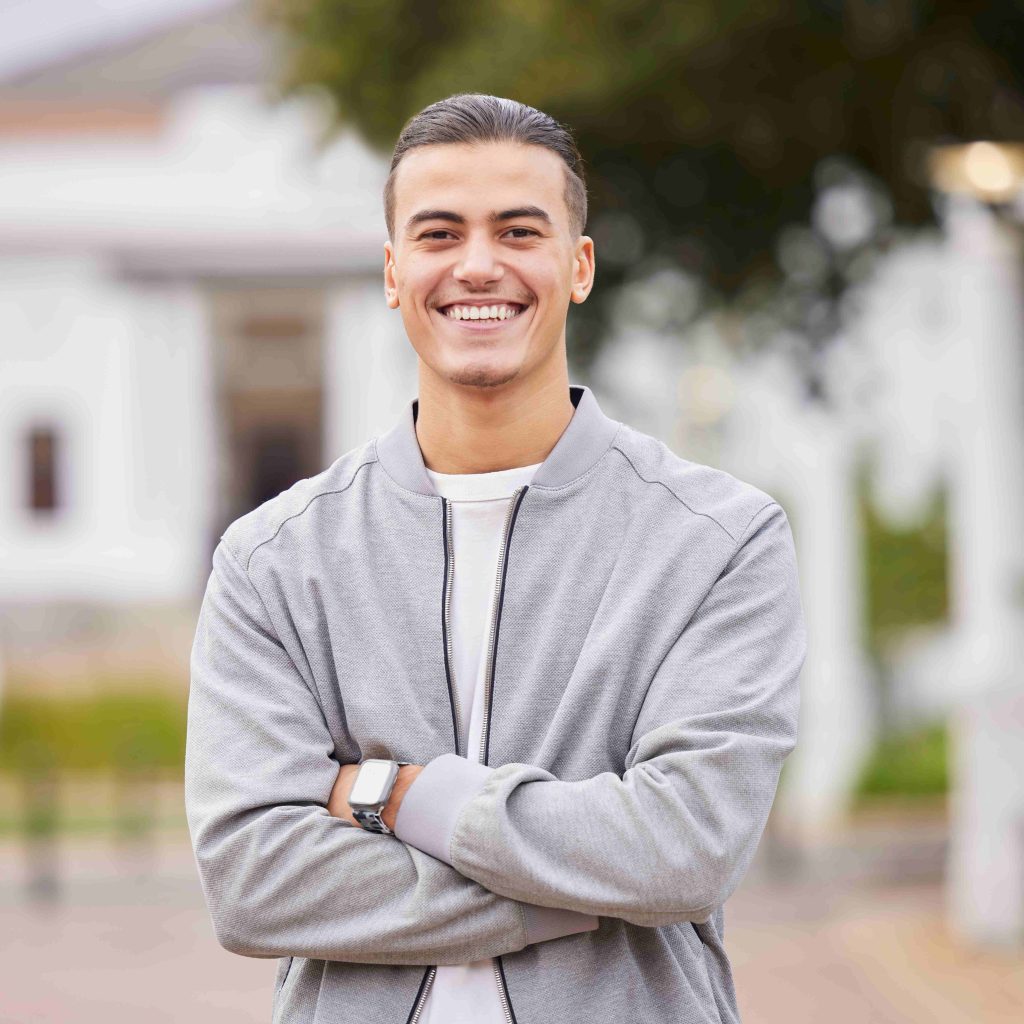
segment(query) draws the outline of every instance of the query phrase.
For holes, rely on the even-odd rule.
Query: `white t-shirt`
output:
[[[528,466],[481,474],[443,474],[426,469],[437,491],[452,502],[452,549],[454,564],[451,603],[454,684],[458,693],[460,717],[459,730],[464,749],[460,752],[469,759],[478,762],[482,734],[487,652],[503,528],[511,497],[516,488],[529,483],[541,463]],[[420,1018],[421,1024],[507,1024],[498,988],[494,959],[488,958],[463,965],[439,965]]]

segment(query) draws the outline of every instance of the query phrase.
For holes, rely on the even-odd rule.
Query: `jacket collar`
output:
[[[576,411],[555,445],[534,475],[530,486],[557,487],[567,484],[587,471],[607,450],[620,424],[603,413],[592,391],[586,386],[570,385],[569,394]],[[377,456],[383,467],[396,482],[407,489],[425,495],[438,495],[427,473],[415,430],[415,421],[418,410],[418,399],[413,399],[405,408],[397,423],[377,440]]]

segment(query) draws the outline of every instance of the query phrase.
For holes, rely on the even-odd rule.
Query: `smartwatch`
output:
[[[371,759],[361,762],[355,780],[348,796],[348,802],[354,817],[365,830],[384,834],[393,835],[393,831],[384,823],[381,814],[389,799],[399,772],[399,767],[412,763],[385,759]]]

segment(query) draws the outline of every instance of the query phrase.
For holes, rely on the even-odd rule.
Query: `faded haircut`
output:
[[[483,94],[461,93],[433,103],[411,118],[404,127],[395,146],[383,195],[386,222],[389,238],[394,239],[394,189],[397,167],[411,149],[427,145],[490,142],[512,142],[542,146],[557,154],[566,165],[564,198],[570,215],[570,225],[576,234],[583,234],[587,217],[587,195],[582,158],[569,129],[547,114],[515,100]]]

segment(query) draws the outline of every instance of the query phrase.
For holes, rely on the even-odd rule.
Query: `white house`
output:
[[[180,668],[216,539],[229,521],[388,425],[415,390],[415,360],[397,316],[384,305],[381,272],[385,233],[380,196],[387,164],[351,136],[323,145],[326,111],[314,98],[276,102],[271,91],[274,44],[243,3],[193,0],[175,8],[126,3],[113,22],[79,29],[62,47],[55,31],[38,55],[0,52],[0,597],[0,641],[12,676],[136,671],[139,665]]]

